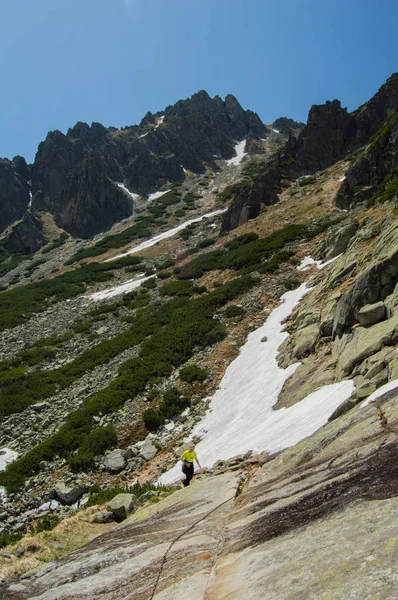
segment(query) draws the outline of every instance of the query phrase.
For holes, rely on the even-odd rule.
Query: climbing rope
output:
[[[149,600],[153,600],[155,594],[159,583],[160,577],[164,567],[168,554],[175,543],[190,531],[194,528],[202,521],[225,504],[235,499],[239,491],[239,487],[235,494],[230,498],[218,505],[203,516],[198,520],[190,525],[187,529],[177,536],[170,544],[163,556],[162,560],[156,580],[152,593]]]

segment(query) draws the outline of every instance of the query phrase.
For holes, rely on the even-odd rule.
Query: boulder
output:
[[[293,345],[292,356],[296,358],[301,358],[307,356],[313,352],[315,348],[316,343],[319,337],[319,328],[317,324],[312,324],[297,331],[294,340]]]
[[[357,400],[361,400],[368,397],[369,396],[376,390],[376,386],[374,383],[370,382],[364,382],[363,384],[358,387],[355,393]]]
[[[140,454],[145,460],[149,460],[153,458],[157,454],[158,450],[149,437],[147,437],[144,442],[140,449]]]
[[[132,494],[123,493],[118,495],[111,500],[107,506],[107,511],[112,513],[116,521],[121,521],[127,518],[129,514],[133,511],[136,505],[137,500],[135,496]]]
[[[358,312],[358,316],[360,325],[364,327],[372,325],[381,321],[385,319],[386,312],[386,308],[383,302],[379,300],[379,302],[372,304],[363,306]]]
[[[54,490],[59,499],[67,505],[71,505],[81,498],[86,490],[85,486],[77,485],[73,485],[69,486],[62,482],[55,486]]]
[[[31,405],[31,408],[36,411],[39,412],[40,412],[45,409],[50,407],[50,403],[43,401],[44,402],[39,402]]]
[[[101,511],[99,512],[94,514],[93,518],[93,522],[96,523],[108,523],[114,521],[114,516],[113,512],[109,511]]]
[[[104,461],[105,470],[111,473],[117,473],[121,471],[125,468],[126,461],[125,460],[123,451],[119,449],[115,449],[111,453],[107,455]]]
[[[341,379],[350,374],[355,366],[361,363],[367,358],[379,351],[384,346],[393,345],[398,339],[398,313],[390,319],[374,325],[368,328],[359,327],[354,330],[352,337],[346,344],[338,360],[337,364],[336,377]]]

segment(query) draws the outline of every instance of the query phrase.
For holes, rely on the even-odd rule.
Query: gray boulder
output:
[[[314,351],[316,343],[319,338],[319,328],[317,324],[313,324],[298,330],[294,338],[292,356],[296,358],[302,358],[309,355]]]
[[[157,454],[158,450],[149,437],[147,437],[144,442],[140,449],[140,454],[145,460],[149,460],[153,458]]]
[[[379,300],[379,302],[369,305],[369,304],[362,307],[358,312],[358,316],[360,325],[364,327],[372,325],[381,321],[385,319],[386,313],[386,308],[383,302]]]
[[[125,468],[126,463],[123,451],[119,449],[115,449],[111,453],[107,455],[104,461],[105,470],[111,473],[117,473],[121,471]]]
[[[93,518],[93,522],[96,523],[108,523],[114,521],[114,514],[110,511],[101,511],[99,512],[94,514]]]
[[[80,499],[86,490],[85,487],[78,484],[76,485],[69,486],[61,482],[55,486],[54,490],[60,500],[64,502],[65,504],[70,505],[74,504],[78,500]]]
[[[133,511],[136,505],[137,501],[136,497],[131,494],[126,493],[118,495],[111,500],[107,506],[107,511],[112,512],[116,521],[121,521],[127,518],[129,514]]]

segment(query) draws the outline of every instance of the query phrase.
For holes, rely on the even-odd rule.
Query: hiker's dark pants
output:
[[[194,467],[193,463],[190,463],[189,467],[185,462],[182,467],[182,472],[185,474],[186,478],[183,482],[184,487],[185,486],[189,486],[191,480],[192,480],[194,473]]]

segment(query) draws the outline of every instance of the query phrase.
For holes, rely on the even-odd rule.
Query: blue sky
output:
[[[49,130],[58,129],[64,132],[78,121],[99,121],[105,125],[122,126],[138,123],[148,110],[155,112],[203,88],[213,95],[234,94],[245,108],[254,109],[267,124],[279,116],[286,116],[305,121],[311,105],[338,97],[350,111],[366,101],[398,67],[398,46],[397,42],[398,0],[221,0],[2,0],[0,8],[0,60],[1,66],[0,157],[12,157],[19,153],[32,162],[39,142],[43,140]]]

